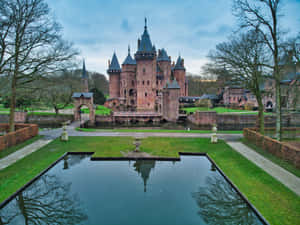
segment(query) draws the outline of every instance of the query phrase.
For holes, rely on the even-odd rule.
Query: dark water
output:
[[[180,161],[90,161],[89,156],[71,155],[66,159],[61,161],[4,207],[0,211],[0,224],[54,224],[71,225],[75,224],[90,225],[116,225],[120,224],[129,225],[196,225],[212,224],[216,225],[227,224],[262,224],[254,213],[220,174],[213,167],[209,160],[203,156],[182,156]]]

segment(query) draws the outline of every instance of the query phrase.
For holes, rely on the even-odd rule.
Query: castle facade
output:
[[[115,111],[152,112],[163,114],[164,112],[172,109],[171,104],[178,105],[178,98],[181,96],[188,96],[188,84],[186,78],[186,70],[184,66],[184,59],[179,56],[175,65],[175,62],[171,63],[171,58],[163,48],[157,51],[155,47],[152,43],[147,28],[147,22],[145,18],[145,25],[143,34],[137,43],[137,50],[133,57],[131,56],[129,46],[128,49],[128,54],[120,68],[120,66],[115,52],[110,62],[107,72],[109,76],[109,98],[105,104],[107,107],[111,108]]]

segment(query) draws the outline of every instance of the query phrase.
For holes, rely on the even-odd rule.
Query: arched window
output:
[[[142,83],[144,86],[145,83],[143,79]]]
[[[148,79],[147,84],[148,85],[150,85],[150,81]]]
[[[143,75],[147,74],[146,73],[146,69],[144,67],[143,69]]]
[[[126,98],[126,88],[124,91],[124,95]]]
[[[145,97],[147,97],[147,92],[145,92]]]

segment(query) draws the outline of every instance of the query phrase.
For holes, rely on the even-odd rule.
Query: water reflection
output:
[[[65,170],[70,169],[70,167],[74,166],[80,163],[81,163],[81,161],[88,157],[91,157],[88,155],[82,154],[84,155],[76,155],[76,157],[67,155],[63,158],[64,163],[63,164],[63,169]]]
[[[144,184],[144,192],[148,191],[147,190],[147,180],[149,179],[151,170],[154,169],[155,165],[155,161],[153,160],[137,160],[134,164],[135,171],[137,171],[141,176],[143,180]]]
[[[214,176],[210,176],[206,178],[206,185],[199,188],[197,192],[192,193],[192,197],[196,200],[199,209],[198,213],[202,218],[208,225],[231,224],[238,224],[242,225],[251,224],[261,224],[253,212],[245,202],[224,178],[217,174]]]
[[[70,190],[71,186],[71,183],[64,183],[56,175],[48,175],[44,175],[33,184],[26,189],[26,191],[20,192],[16,198],[7,205],[7,206],[0,210],[0,225],[13,224],[53,224],[64,225],[66,224],[71,225],[80,224],[87,219],[87,215],[83,211],[80,206],[81,203],[77,195],[72,194]]]

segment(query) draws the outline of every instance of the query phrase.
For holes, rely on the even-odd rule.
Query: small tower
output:
[[[184,65],[184,60],[179,54],[179,56],[175,65],[173,69],[173,74],[174,78],[178,83],[180,87],[180,96],[187,96],[187,83],[185,78],[186,72]]]
[[[179,103],[180,91],[180,87],[175,79],[171,82],[167,82],[163,90],[163,118],[168,121],[176,122],[179,116]]]
[[[110,98],[116,98],[120,97],[120,77],[121,69],[116,55],[114,51],[114,53],[111,62],[109,63],[109,67],[107,71],[107,72],[109,75],[109,92]]]
[[[163,47],[162,49],[158,50],[158,53],[157,62],[160,68],[163,72],[163,77],[165,82],[171,80],[171,60],[166,51]],[[162,84],[165,85],[165,84],[166,83]]]
[[[81,84],[82,82],[81,87],[81,91],[85,93],[89,92],[88,83],[88,76],[86,70],[85,64],[85,60],[83,60],[83,66],[82,71]]]
[[[125,103],[127,107],[128,110],[135,111],[136,109],[136,84],[137,86],[136,77],[136,63],[135,59],[132,58],[130,52],[130,46],[128,46],[128,54],[123,63],[122,64],[122,69],[121,76],[120,80],[124,82],[123,83],[120,87],[120,97],[125,98]]]

